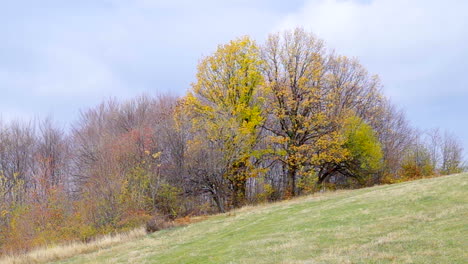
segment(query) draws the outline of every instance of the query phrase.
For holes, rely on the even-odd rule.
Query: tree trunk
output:
[[[290,182],[289,186],[290,190],[289,188],[290,195],[294,197],[297,193],[296,192],[296,184],[297,168],[294,166],[293,166],[288,169],[288,178]]]
[[[323,183],[330,175],[336,171],[336,168],[334,167],[330,167],[332,168],[322,168],[318,175],[318,179],[316,185],[319,185]]]
[[[225,213],[225,210],[224,203],[217,193],[212,193],[212,197],[215,202],[219,212],[221,213]]]
[[[246,186],[246,180],[237,180],[233,182],[233,195],[232,206],[235,208],[240,207],[243,203],[245,198]]]

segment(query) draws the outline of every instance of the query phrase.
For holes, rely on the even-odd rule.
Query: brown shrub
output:
[[[166,217],[160,215],[156,215],[148,221],[146,223],[146,229],[147,233],[152,233],[160,230],[169,228],[173,226],[172,222]]]

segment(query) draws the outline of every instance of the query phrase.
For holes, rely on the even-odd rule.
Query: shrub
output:
[[[256,196],[256,198],[254,202],[265,202],[274,200],[273,195],[274,197],[275,191],[275,189],[271,186],[273,185],[266,183],[262,183],[263,191],[259,192]]]
[[[158,214],[159,215],[156,215],[146,223],[146,231],[147,233],[151,233],[164,229],[172,227],[172,224],[167,217],[162,216]]]
[[[164,214],[169,218],[173,220],[179,216],[183,210],[181,195],[182,191],[180,188],[175,187],[168,184],[162,184],[157,195],[156,200],[158,206],[158,210]]]

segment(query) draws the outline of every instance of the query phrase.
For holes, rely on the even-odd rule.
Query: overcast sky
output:
[[[112,0],[50,1],[0,0],[0,114],[3,120],[26,119],[51,115],[65,126],[77,119],[80,110],[96,105],[105,98],[114,97],[121,99],[130,98],[142,94],[172,93],[178,95],[183,95],[193,81],[198,59],[214,51],[217,45],[243,35],[249,35],[261,42],[269,33],[298,26],[312,31],[340,54],[359,58],[370,72],[380,75],[387,94],[397,106],[404,108],[413,125],[422,129],[438,127],[454,132],[464,141],[468,150],[468,19],[468,0],[317,0],[234,0],[230,1],[204,0],[191,1],[149,0]]]

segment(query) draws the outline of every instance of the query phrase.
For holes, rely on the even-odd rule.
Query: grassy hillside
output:
[[[357,190],[321,194],[273,204],[256,207],[249,207],[227,214],[214,216],[205,221],[187,226],[155,233],[142,238],[62,261],[61,263],[468,263],[468,174],[449,176]]]

